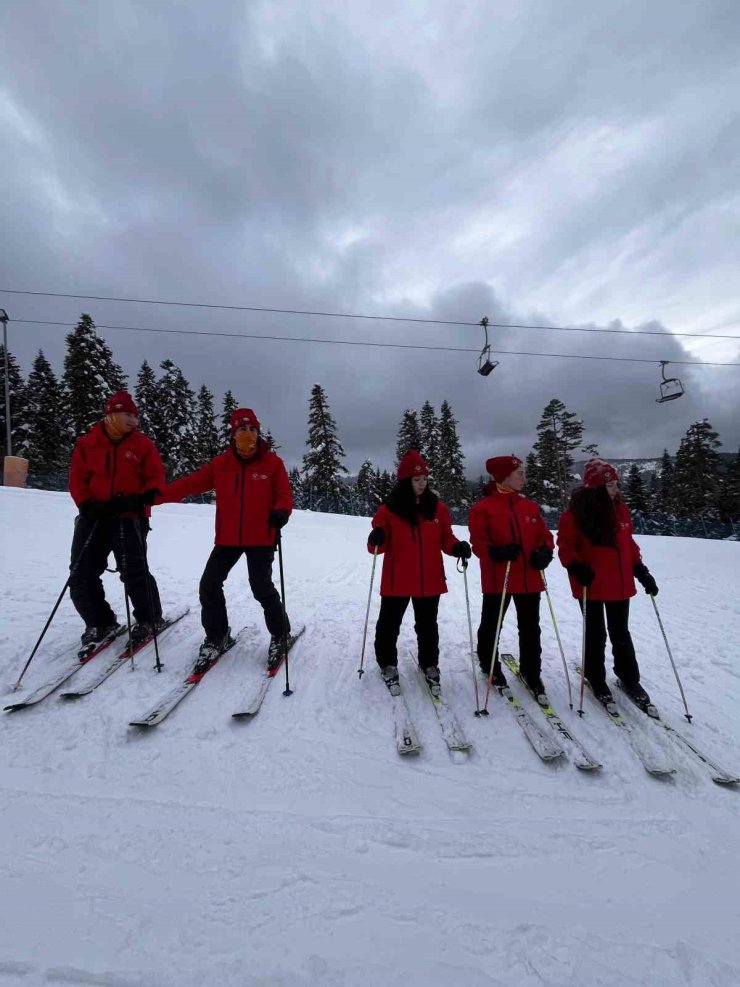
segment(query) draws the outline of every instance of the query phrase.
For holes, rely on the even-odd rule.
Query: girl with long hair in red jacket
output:
[[[541,678],[541,656],[539,612],[541,592],[544,588],[542,573],[553,558],[554,541],[537,504],[520,494],[527,480],[522,462],[517,456],[500,456],[487,459],[486,470],[492,478],[484,498],[472,507],[469,514],[469,526],[473,552],[480,558],[483,601],[477,644],[478,659],[483,672],[488,676],[493,661],[492,683],[501,689],[507,682],[494,649],[497,623],[506,579],[504,614],[512,598],[517,614],[521,674],[536,697],[547,697]]]
[[[629,510],[618,493],[619,479],[615,468],[601,459],[592,459],[585,465],[583,486],[573,491],[569,507],[560,518],[558,534],[558,555],[569,576],[573,595],[583,610],[583,589],[587,589],[585,661],[584,673],[596,697],[604,704],[614,701],[606,682],[605,653],[607,630],[611,642],[615,673],[625,689],[639,705],[647,706],[651,700],[640,683],[640,672],[629,628],[629,600],[636,594],[635,577],[649,595],[657,595],[658,588],[654,578],[642,561],[640,550],[632,536],[633,529]]]
[[[397,663],[397,642],[403,617],[410,600],[413,606],[418,647],[418,661],[433,694],[440,695],[438,612],[440,595],[447,592],[442,553],[465,560],[472,554],[469,544],[456,538],[452,531],[449,510],[428,487],[429,466],[417,451],[411,449],[399,462],[397,483],[373,519],[368,544],[368,551],[383,553],[383,568],[381,582],[381,609],[376,626],[375,645],[376,659],[386,684],[394,696],[400,691]]]

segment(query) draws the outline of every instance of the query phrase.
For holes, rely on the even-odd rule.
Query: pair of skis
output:
[[[466,753],[472,750],[472,744],[467,738],[461,724],[441,693],[437,695],[432,691],[431,686],[423,672],[417,665],[418,671],[424,684],[424,690],[428,694],[434,708],[443,738],[450,753],[462,752]],[[419,754],[422,748],[403,693],[390,694],[393,710],[395,735],[397,751],[400,755]]]
[[[208,666],[195,671],[195,667],[178,683],[160,698],[147,712],[129,721],[129,725],[141,728],[152,728],[160,724],[200,682],[226,652],[243,643],[249,635],[249,628],[242,628],[226,649],[225,647]],[[236,718],[254,716],[259,711],[270,684],[282,665],[288,652],[305,631],[305,624],[294,634],[289,635],[286,651],[275,664],[266,669],[258,687],[239,710],[232,714]]]
[[[21,700],[4,707],[5,711],[13,712],[36,705],[54,693],[78,672],[95,658],[108,651],[112,644],[128,630],[125,626],[120,626],[103,640],[85,648],[77,649],[75,657],[65,663],[61,670],[53,675],[45,682]],[[70,689],[60,694],[60,698],[75,699],[89,694],[123,665],[153,643],[154,636],[150,635],[130,648],[128,641],[124,648],[100,668],[99,672],[82,687],[77,689]],[[185,609],[174,617],[167,620],[164,627],[157,635],[158,641],[168,629],[184,618],[190,609]]]

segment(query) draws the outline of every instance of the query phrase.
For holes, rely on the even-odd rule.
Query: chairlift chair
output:
[[[499,365],[499,361],[491,360],[491,347],[488,340],[488,317],[481,318],[480,324],[484,330],[485,336],[485,343],[478,358],[477,365],[477,372],[483,376],[487,376]]]
[[[659,385],[660,391],[660,397],[656,399],[656,403],[663,403],[680,398],[684,393],[684,389],[680,379],[673,377],[666,377],[665,368],[669,363],[669,361],[660,361],[662,380]]]

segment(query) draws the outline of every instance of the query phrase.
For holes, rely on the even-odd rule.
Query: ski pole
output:
[[[121,572],[124,591],[128,637],[128,646],[131,665],[132,672],[135,667],[133,653],[132,628],[130,609],[130,601],[127,584],[127,560],[123,522],[122,516],[119,520],[119,539],[121,547]]]
[[[283,643],[285,654],[284,660],[285,664],[285,689],[282,694],[287,697],[294,693],[290,688],[289,679],[288,621],[285,600],[285,592],[283,560],[281,531],[278,527],[276,536],[278,552],[281,592],[281,600],[283,616]]]
[[[479,693],[475,662],[472,627],[470,606],[468,589],[467,572],[468,563],[466,559],[461,559],[462,571],[464,578],[465,597],[466,603],[467,619],[469,634],[470,651],[475,697],[475,709],[474,716],[479,717],[482,712],[480,708]]]
[[[47,621],[30,655],[23,668],[17,681],[13,687],[12,691],[17,691],[23,678],[43,639],[65,594],[73,576],[78,567],[85,552],[89,545],[98,526],[98,521],[94,521],[90,532],[85,541],[75,562],[71,565],[68,577],[62,589]]]
[[[573,699],[570,679],[563,647],[560,636],[546,578],[543,570],[542,575],[545,592],[555,633],[561,655],[564,670],[569,694],[569,708],[573,711]]]
[[[678,685],[685,710],[685,717],[690,724],[693,716],[689,712],[685,695],[671,651],[661,618],[659,613],[654,594],[650,596],[655,612],[662,634],[673,670]]]
[[[364,673],[364,661],[366,641],[373,584],[378,552],[378,545],[374,546],[370,585],[368,596],[367,606],[363,634],[360,666],[358,670],[358,677],[361,678]]]
[[[587,608],[587,587],[583,586],[582,607],[583,614],[582,631],[582,644],[581,665],[580,688],[579,708],[577,712],[580,717],[584,716],[583,704],[585,685],[586,644]]]
[[[484,705],[480,715],[488,716],[489,712],[487,707],[491,689],[493,673],[497,652],[505,605],[507,585],[511,567],[510,559],[507,563],[504,577],[500,604],[490,670],[488,674]]]
[[[153,641],[155,653],[155,666],[158,673],[161,673],[163,667],[160,659],[158,645],[158,636],[156,630],[156,616],[154,612],[154,603],[152,589],[152,579],[148,563],[146,544],[141,528],[141,518],[136,518],[135,525],[145,571],[148,605],[151,623]]]

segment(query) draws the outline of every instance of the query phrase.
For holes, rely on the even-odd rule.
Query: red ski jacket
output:
[[[558,532],[558,554],[562,565],[566,567],[575,561],[586,563],[595,571],[595,578],[588,590],[588,598],[597,601],[615,601],[629,599],[637,593],[632,568],[641,561],[640,551],[632,536],[633,529],[629,509],[621,500],[615,506],[617,518],[616,546],[596,546],[579,530],[574,513],[569,508],[561,515]],[[573,595],[577,600],[582,598],[583,586],[569,575]]]
[[[544,588],[542,573],[531,566],[529,560],[532,550],[544,546],[554,549],[554,540],[536,503],[515,492],[502,492],[494,486],[490,493],[470,509],[468,521],[473,552],[480,560],[482,589],[483,593],[493,594],[502,592],[507,562],[494,562],[489,556],[488,549],[490,545],[502,546],[513,542],[522,545],[522,552],[511,565],[507,586],[507,593],[540,593]]]
[[[73,499],[78,506],[88,500],[109,501],[117,494],[138,494],[150,490],[162,491],[165,487],[165,474],[160,455],[154,442],[138,431],[134,431],[117,442],[111,440],[104,428],[103,423],[99,422],[87,433],[78,439],[72,455],[69,474],[69,489]],[[136,513],[123,516],[136,517]]]
[[[385,531],[386,540],[378,549],[378,554],[384,554],[380,596],[422,597],[437,596],[447,592],[447,588],[442,553],[451,554],[451,549],[458,541],[452,531],[449,510],[443,503],[437,502],[434,518],[430,521],[418,515],[418,524],[414,525],[391,511],[384,504],[380,507],[372,521],[373,527],[380,527]],[[368,545],[368,551],[372,553],[374,549]]]
[[[276,545],[276,530],[268,525],[269,512],[278,509],[291,513],[293,505],[292,490],[282,459],[269,450],[264,440],[259,439],[257,454],[249,459],[242,459],[231,447],[194,473],[168,484],[156,504],[180,501],[187,496],[204,493],[213,489],[216,495],[215,544],[236,547]]]

